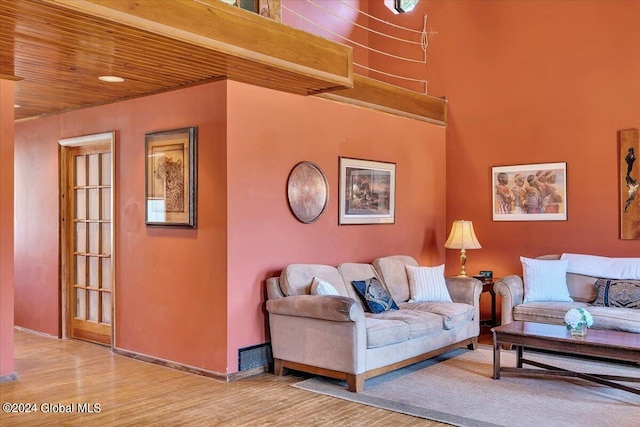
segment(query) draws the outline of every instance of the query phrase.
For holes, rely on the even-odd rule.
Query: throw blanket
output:
[[[590,255],[563,253],[561,259],[569,261],[568,264],[567,272],[596,277],[599,278],[640,280],[640,258],[612,258]]]

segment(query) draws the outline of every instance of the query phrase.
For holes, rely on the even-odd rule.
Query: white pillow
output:
[[[569,294],[566,278],[568,264],[568,260],[545,260],[520,257],[523,269],[524,287],[524,303],[533,302],[547,302],[551,301],[562,302],[572,302],[573,300]]]
[[[337,291],[333,285],[326,281],[320,278],[314,277],[311,285],[310,294],[315,295],[339,295],[338,291]]]
[[[410,298],[409,302],[436,302],[440,301],[447,302],[452,302],[444,277],[444,264],[434,267],[419,267],[408,265],[405,266],[409,281],[410,293]]]

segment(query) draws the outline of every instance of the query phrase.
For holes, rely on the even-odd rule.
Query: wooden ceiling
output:
[[[313,95],[335,90],[334,99],[372,107],[392,103],[381,109],[391,113],[412,116],[425,120],[446,124],[446,101],[415,93],[396,92],[395,87],[355,76],[359,83],[354,86],[351,48],[292,28],[256,14],[212,0],[0,0],[0,78],[15,79],[15,120],[23,120],[91,106],[104,104],[227,78],[251,84],[302,95]],[[121,83],[106,83],[97,79],[102,75],[118,75],[126,80]],[[375,91],[366,90],[370,83],[375,83]],[[412,100],[404,104],[402,97]]]

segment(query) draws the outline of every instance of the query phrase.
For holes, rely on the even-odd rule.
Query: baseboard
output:
[[[40,336],[43,337],[55,339],[62,339],[60,338],[62,337],[53,335],[38,331],[33,330],[19,326],[15,325],[14,328],[15,329]]]
[[[225,374],[176,362],[154,357],[123,349],[113,348],[114,353],[149,363],[151,363],[194,374],[212,378],[226,382],[231,382],[239,380],[265,372],[268,372],[268,367],[266,366],[229,374]]]

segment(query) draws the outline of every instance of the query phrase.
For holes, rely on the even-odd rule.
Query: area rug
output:
[[[604,426],[628,427],[640,425],[640,395],[635,394],[575,378],[518,376],[503,374],[500,380],[491,379],[493,358],[492,349],[482,345],[477,351],[458,349],[436,358],[366,380],[364,392],[354,393],[347,391],[345,382],[321,377],[314,377],[292,385],[298,388],[414,416],[457,426],[472,427],[495,426],[539,427]],[[582,372],[640,377],[640,367],[538,353],[525,352],[525,357],[554,366]],[[515,366],[515,351],[501,351],[502,366]],[[639,383],[625,383],[637,388]]]

